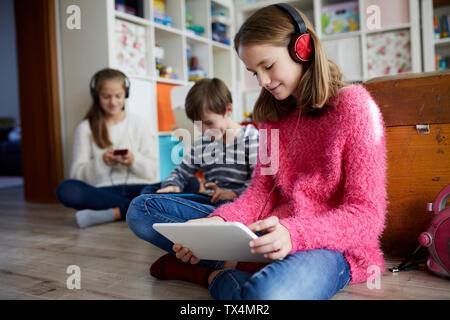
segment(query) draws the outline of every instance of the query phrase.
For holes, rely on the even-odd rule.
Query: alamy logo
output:
[[[367,274],[370,274],[367,280],[367,288],[370,290],[377,289],[381,289],[381,271],[379,267],[374,265],[370,265],[367,270]]]
[[[373,30],[380,29],[381,27],[381,11],[379,6],[375,5],[371,5],[367,7],[366,12],[367,15],[366,24],[367,29],[372,31]]]
[[[79,6],[75,5],[71,5],[67,7],[66,12],[66,13],[70,15],[67,19],[66,21],[66,25],[69,30],[72,30],[77,29],[77,30],[81,29],[81,10]]]
[[[259,129],[259,143],[250,143],[247,147],[244,139],[239,139],[237,143],[232,143],[224,144],[222,140],[224,136],[233,135],[233,132],[228,130],[224,133],[217,129],[207,129],[203,133],[197,129],[203,126],[201,121],[194,121],[194,145],[192,141],[191,133],[185,129],[177,129],[172,137],[173,141],[182,140],[182,143],[175,145],[171,151],[171,161],[176,165],[180,165],[184,158],[186,163],[200,165],[225,164],[256,164],[258,158],[253,155],[258,155],[260,160],[262,175],[272,175],[277,173],[279,168],[279,129],[274,129],[270,130],[264,129]]]
[[[79,266],[75,265],[69,265],[66,271],[67,274],[71,274],[67,279],[66,283],[67,289],[71,290],[76,289],[81,289],[81,271]]]

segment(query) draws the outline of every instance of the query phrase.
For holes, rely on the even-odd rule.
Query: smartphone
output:
[[[128,153],[128,149],[117,149],[113,151],[113,155],[126,155]]]

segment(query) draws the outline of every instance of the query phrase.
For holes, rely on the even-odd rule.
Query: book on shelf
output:
[[[450,34],[450,28],[449,30],[450,22],[450,15],[441,15],[439,16],[435,15],[433,19],[434,29],[434,35],[435,39],[437,39],[448,38]]]

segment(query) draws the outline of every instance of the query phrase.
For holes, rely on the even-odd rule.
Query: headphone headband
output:
[[[106,70],[109,70],[109,68],[105,68],[95,73],[91,79],[89,84],[91,95],[94,99],[94,100],[98,98],[98,94],[95,87],[98,76],[100,73]],[[126,86],[125,94],[125,98],[127,98],[129,97],[130,85],[130,81],[128,77],[122,72],[119,70],[114,70],[120,73],[124,77],[125,81],[125,88]]]
[[[292,19],[294,23],[293,23],[296,30],[298,34],[303,34],[307,32],[307,28],[305,23],[298,11],[288,4],[286,3],[279,3],[274,5],[276,6],[288,13]]]
[[[289,42],[288,49],[289,53],[292,59],[297,62],[302,63],[311,61],[313,58],[313,42],[309,33],[307,33],[307,28],[305,23],[303,19],[297,10],[293,7],[288,4],[284,3],[275,4],[275,6],[285,12],[291,17],[293,24],[295,28],[295,33],[291,37],[290,44]]]

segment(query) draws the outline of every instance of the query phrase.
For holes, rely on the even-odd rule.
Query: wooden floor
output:
[[[23,191],[21,187],[0,189],[0,299],[167,299],[186,300],[197,299],[202,300],[211,299],[206,289],[196,285],[179,281],[162,281],[152,278],[148,272],[149,265],[164,252],[139,239],[128,229],[125,222],[118,222],[80,230],[77,226],[74,217],[74,211],[57,204],[52,205],[27,203],[23,201]],[[450,281],[436,277],[425,271],[417,270],[393,274],[386,270],[382,276],[379,289],[368,289],[366,283],[348,286],[333,298],[337,300],[360,299],[430,299],[434,300],[441,299],[450,300]],[[72,265],[79,266],[81,273],[81,289],[68,289],[66,283],[69,276],[66,269]],[[387,268],[397,264],[399,260],[387,260]]]

